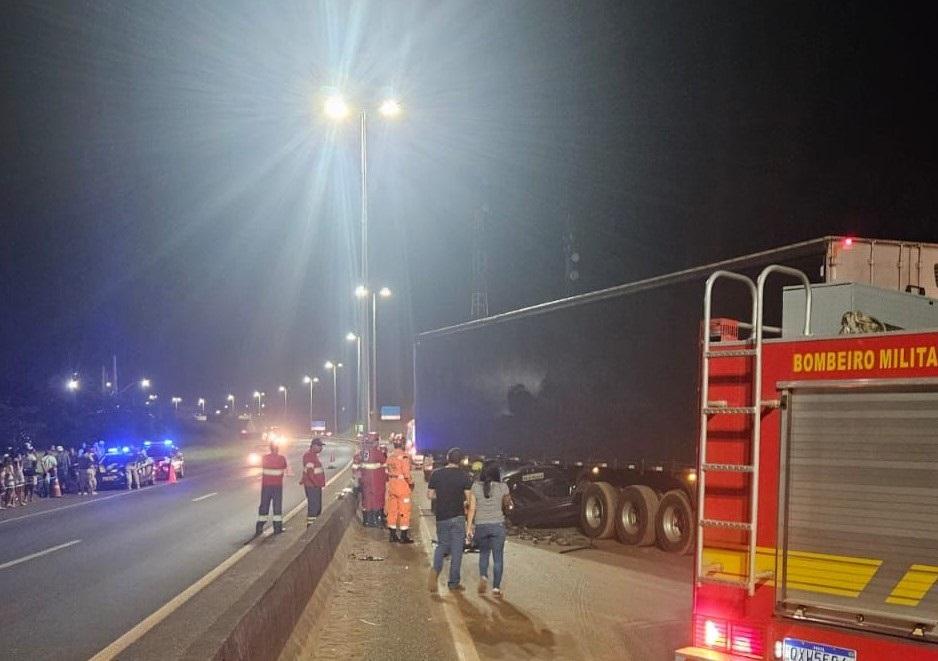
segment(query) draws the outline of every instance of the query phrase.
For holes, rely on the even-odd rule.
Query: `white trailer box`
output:
[[[853,282],[888,289],[917,292],[932,298],[938,298],[938,245],[932,244],[843,237],[827,237],[828,242],[827,249],[826,272],[821,274],[827,283]]]

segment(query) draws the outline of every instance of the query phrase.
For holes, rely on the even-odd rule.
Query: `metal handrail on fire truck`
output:
[[[756,571],[759,469],[759,458],[761,434],[761,419],[764,409],[778,407],[778,401],[762,401],[762,346],[765,332],[781,334],[782,328],[764,325],[764,288],[766,280],[774,273],[791,276],[801,281],[806,291],[804,335],[810,335],[811,291],[808,277],[800,270],[778,265],[771,265],[762,270],[755,284],[748,276],[728,271],[715,271],[706,281],[704,301],[704,316],[701,377],[700,431],[695,572],[697,580],[725,584],[746,589],[750,597],[754,594],[756,583],[763,578]],[[713,351],[711,347],[712,293],[715,282],[722,278],[744,283],[749,291],[752,303],[751,323],[738,322],[739,327],[751,330],[744,349]],[[719,528],[743,531],[747,537],[747,573],[743,579],[737,580],[708,576],[703,566],[704,528]],[[750,473],[749,521],[707,519],[705,506],[706,476],[708,472]],[[707,457],[708,423],[712,415],[749,415],[751,419],[750,454],[752,464],[720,463],[709,463]],[[745,357],[752,360],[752,402],[747,405],[731,405],[726,402],[710,402],[709,395],[710,361],[714,359],[734,358]]]

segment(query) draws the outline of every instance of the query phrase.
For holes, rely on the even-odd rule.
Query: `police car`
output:
[[[144,441],[144,449],[148,457],[154,461],[154,466],[155,476],[157,480],[167,480],[169,477],[169,468],[171,463],[177,478],[183,478],[185,474],[185,459],[183,453],[174,443],[171,439],[166,439],[161,443],[152,443],[148,441]]]
[[[100,460],[97,480],[99,488],[107,488],[128,489],[127,481],[128,465],[130,465],[130,469],[137,471],[139,486],[146,486],[155,484],[156,479],[154,459],[144,456],[127,446],[120,448],[110,448]]]

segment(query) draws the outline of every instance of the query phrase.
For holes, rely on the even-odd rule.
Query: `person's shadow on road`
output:
[[[484,658],[554,658],[555,636],[551,630],[537,624],[521,610],[504,600],[486,597],[482,599],[483,606],[478,607],[463,594],[456,593],[456,602],[470,635],[477,647],[485,647]]]

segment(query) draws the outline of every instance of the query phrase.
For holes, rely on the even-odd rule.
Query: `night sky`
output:
[[[372,286],[389,285],[396,294],[379,312],[381,403],[407,403],[413,333],[463,321],[469,317],[471,220],[483,203],[491,210],[487,237],[491,313],[558,298],[564,293],[562,232],[573,227],[582,256],[580,290],[588,290],[828,233],[938,242],[935,75],[931,16],[894,4],[787,3],[475,2],[75,2],[5,2],[0,9],[0,159],[0,395],[57,386],[73,370],[95,384],[112,353],[118,353],[123,381],[149,375],[158,391],[218,401],[229,389],[244,399],[253,389],[292,384],[330,358],[355,362],[343,335],[354,328],[359,208],[358,135],[354,120],[336,126],[319,112],[330,89],[342,89],[354,104],[375,105],[390,90],[403,101],[405,115],[391,124],[375,116],[369,127]]]

